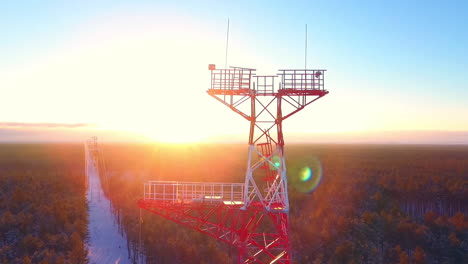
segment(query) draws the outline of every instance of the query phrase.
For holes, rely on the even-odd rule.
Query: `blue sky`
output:
[[[114,128],[116,122],[106,123],[110,112],[92,117],[68,109],[80,107],[68,94],[81,98],[76,89],[89,84],[84,82],[66,92],[57,92],[64,83],[51,80],[55,75],[43,73],[58,68],[71,78],[92,78],[95,83],[106,83],[105,79],[114,76],[116,83],[126,83],[118,78],[128,70],[131,78],[140,78],[139,72],[133,72],[133,68],[170,66],[193,68],[200,77],[186,93],[198,100],[195,91],[199,90],[203,104],[211,102],[210,107],[197,113],[202,116],[219,109],[220,115],[206,118],[200,122],[208,127],[210,120],[229,114],[203,93],[209,81],[206,66],[209,62],[224,65],[224,44],[227,17],[231,22],[229,64],[263,69],[269,73],[276,68],[302,68],[304,63],[304,24],[308,24],[309,48],[308,67],[327,69],[327,83],[330,94],[288,124],[291,133],[332,133],[404,130],[431,131],[468,131],[468,29],[468,3],[464,1],[221,1],[8,1],[0,5],[0,75],[14,73],[9,81],[0,85],[12,99],[1,107],[3,122],[65,122],[74,123],[89,122]],[[92,49],[109,52],[110,57],[123,57],[115,61],[135,65],[131,68],[119,68],[117,73],[110,71],[103,77],[70,73],[83,67],[72,61]],[[152,60],[133,60],[131,53],[147,39],[159,35],[173,39],[158,49],[165,49],[178,42],[165,58],[155,54]],[[243,133],[246,125],[231,115],[234,121],[220,121],[231,133]],[[140,88],[122,86],[116,101],[121,102],[126,98],[139,99],[131,92]],[[109,103],[108,107],[120,113],[122,124],[135,119],[136,110],[127,116],[118,110],[118,104]],[[27,111],[49,103],[63,109],[59,115],[52,109],[43,112]],[[29,92],[37,96],[36,100],[20,107],[14,102],[20,102]],[[110,89],[99,86],[84,91],[97,91],[98,96],[108,94]],[[126,46],[122,48],[121,41],[126,38],[136,40]],[[182,108],[175,118],[190,117]],[[16,84],[23,79],[34,80],[35,87],[30,83]],[[91,112],[99,112],[98,104],[90,104]],[[184,105],[189,108],[197,108],[195,103],[188,101]],[[143,114],[141,118],[148,122],[153,116]],[[213,133],[223,133],[224,130],[212,128]],[[45,91],[42,97],[37,88]],[[150,113],[152,107],[143,109]],[[112,52],[117,44],[118,52]],[[121,52],[130,52],[127,57]],[[115,38],[119,44],[111,42]],[[86,63],[92,65],[90,58]]]

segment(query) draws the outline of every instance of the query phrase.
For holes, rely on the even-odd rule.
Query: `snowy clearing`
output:
[[[127,241],[124,234],[120,234],[118,226],[115,217],[112,212],[111,203],[104,194],[101,185],[97,168],[86,147],[86,171],[88,179],[87,199],[89,208],[89,224],[88,229],[89,233],[88,250],[88,258],[91,264],[125,264],[130,263]]]

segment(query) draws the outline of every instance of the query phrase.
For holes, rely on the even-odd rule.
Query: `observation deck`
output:
[[[325,90],[324,75],[326,70],[316,69],[280,69],[276,75],[256,75],[256,69],[237,67],[232,67],[228,69],[215,69],[215,65],[210,65],[211,75],[211,85],[208,91],[209,95],[236,95],[247,96],[251,95],[260,96],[273,96],[280,95],[290,96],[301,95],[305,96],[310,95],[323,96],[329,92]]]

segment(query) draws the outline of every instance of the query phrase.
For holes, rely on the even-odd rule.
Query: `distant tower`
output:
[[[108,195],[109,187],[109,182],[107,170],[102,148],[98,143],[98,137],[94,136],[86,140],[85,145],[85,163],[86,163],[90,160],[93,162],[93,166],[97,168],[99,175],[104,175],[101,179],[102,183],[102,187],[106,195]],[[85,186],[88,187],[88,177],[86,174],[85,181]],[[87,155],[91,155],[89,159]],[[89,166],[85,164],[85,168]],[[87,175],[87,169],[86,170]]]
[[[244,183],[173,182],[151,181],[144,185],[144,198],[138,201],[140,207],[237,247],[239,251],[238,263],[291,263],[291,250],[289,240],[289,208],[282,122],[329,92],[324,89],[324,78],[325,70],[280,70],[276,75],[264,76],[255,75],[255,69],[236,67],[225,69],[216,69],[212,63],[209,67],[211,74],[211,85],[207,93],[249,121],[250,127],[247,170]]]

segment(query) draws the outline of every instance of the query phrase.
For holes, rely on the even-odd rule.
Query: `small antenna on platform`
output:
[[[307,24],[305,24],[305,69],[307,69]]]
[[[227,28],[227,37],[226,44],[225,59],[225,67],[224,67],[226,70],[227,66],[228,54],[229,38],[229,19],[228,17]]]

